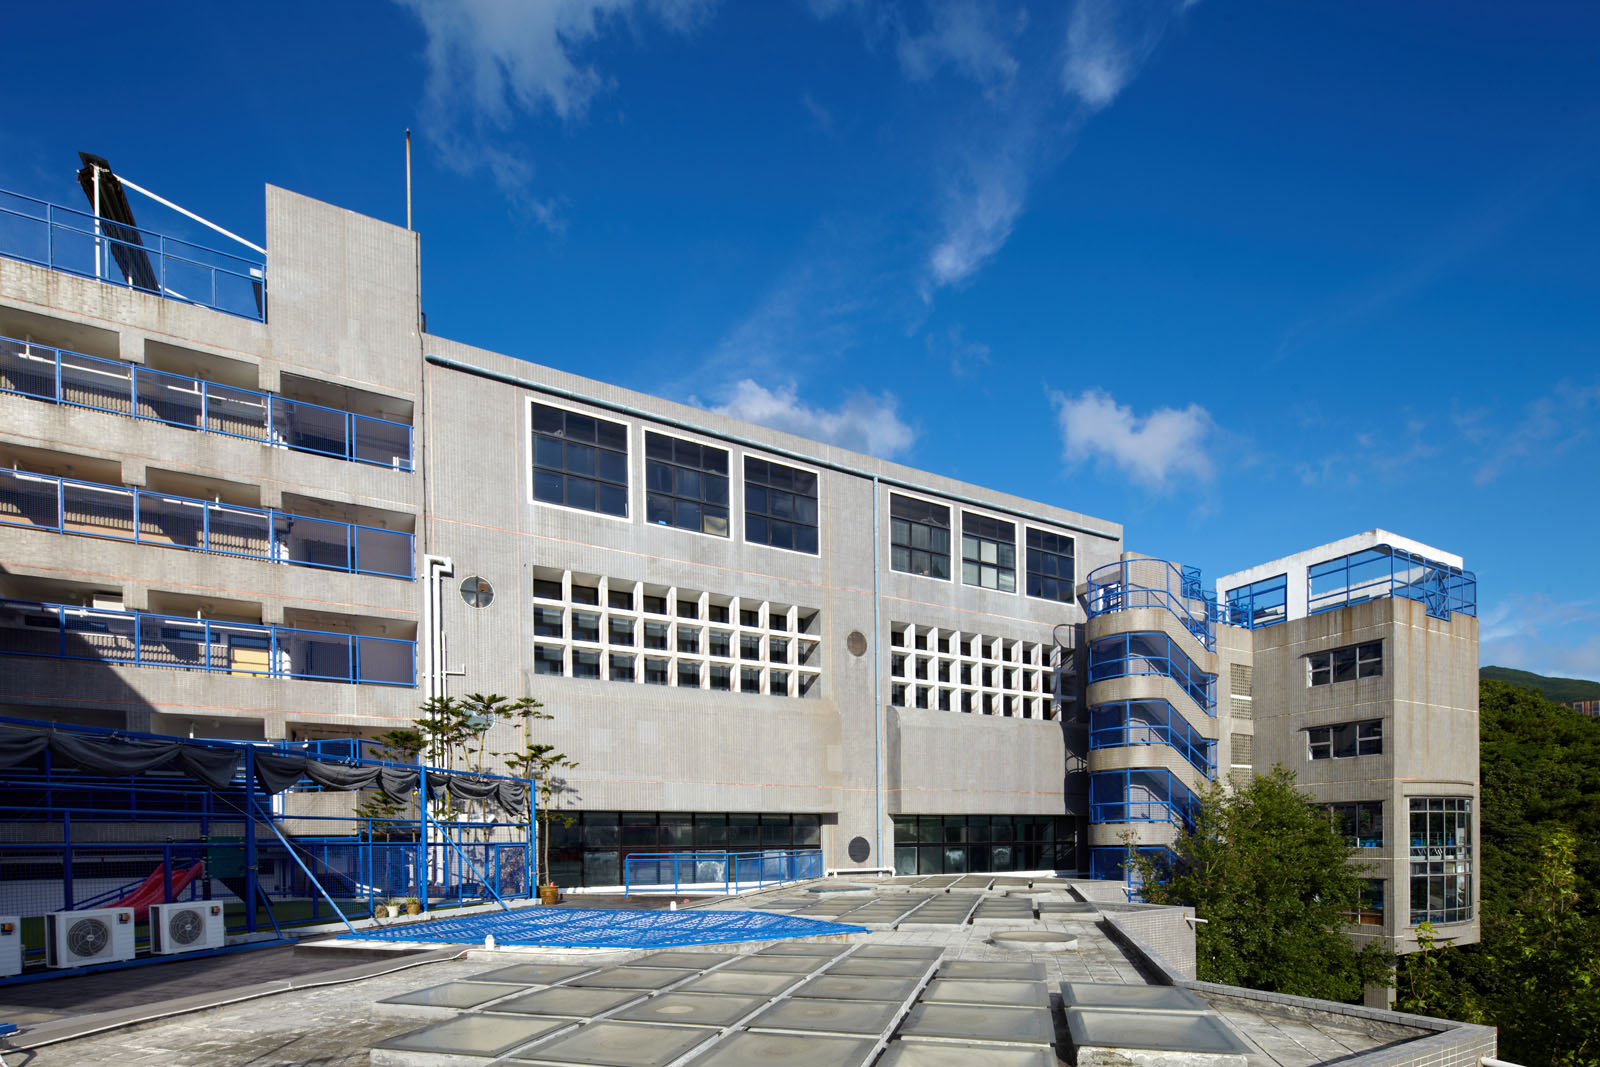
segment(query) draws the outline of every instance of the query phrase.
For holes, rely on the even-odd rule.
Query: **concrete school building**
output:
[[[829,867],[938,872],[1056,869],[1116,877],[1128,843],[1154,849],[1170,842],[1207,783],[1289,766],[1358,848],[1372,878],[1351,930],[1405,950],[1422,920],[1461,942],[1477,939],[1477,630],[1474,580],[1457,556],[1377,530],[1205,583],[1196,569],[1128,552],[1120,524],[840,449],[430,335],[421,318],[419,234],[268,186],[264,252],[234,256],[137,229],[110,171],[85,167],[106,195],[99,215],[0,195],[0,715],[186,735],[258,740],[369,736],[409,723],[428,696],[482,692],[537,696],[556,715],[544,735],[580,763],[561,802],[575,817],[552,841],[556,880],[566,885],[616,885],[629,852],[821,847]]]

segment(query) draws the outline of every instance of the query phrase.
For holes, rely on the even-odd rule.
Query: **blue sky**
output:
[[[637,0],[351,2],[23,8],[8,13],[8,75],[0,89],[0,187],[77,206],[76,151],[91,150],[140,183],[259,241],[263,181],[403,223],[403,128],[415,129],[415,222],[423,237],[424,300],[431,331],[593,377],[714,408],[1124,523],[1130,548],[1198,563],[1212,576],[1378,525],[1461,554],[1479,575],[1483,662],[1600,678],[1599,462],[1600,8],[1588,3],[1049,3]]]

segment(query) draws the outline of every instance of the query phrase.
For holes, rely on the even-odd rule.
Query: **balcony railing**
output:
[[[57,270],[259,321],[266,319],[266,283],[264,258],[247,258],[125,224],[98,218],[92,214],[0,189],[0,255]]]
[[[1090,750],[1145,745],[1165,745],[1174,749],[1207,778],[1215,778],[1215,742],[1203,737],[1164,701],[1115,702],[1090,708],[1089,746]]]
[[[1163,675],[1170,678],[1181,688],[1210,716],[1215,716],[1215,675],[1202,672],[1164,632],[1119,634],[1090,643],[1088,661],[1088,681],[1092,683],[1125,676]]]
[[[1087,613],[1090,618],[1116,611],[1147,607],[1167,609],[1209,652],[1215,649],[1214,623],[1218,614],[1215,596],[1201,587],[1199,571],[1194,568],[1180,568],[1165,560],[1153,559],[1131,559],[1103,566],[1090,573]]]
[[[1200,808],[1200,800],[1171,773],[1163,769],[1101,772],[1090,776],[1090,821],[1094,823],[1163,822],[1191,826]]]
[[[134,611],[114,611],[35,602],[0,599],[0,654],[245,675],[408,687],[415,687],[414,641],[409,640],[170,616]]]
[[[412,469],[411,426],[248,389],[225,385],[0,336],[0,390],[46,401],[134,417],[188,429],[257,441],[271,446],[408,471]]]
[[[123,487],[93,483],[0,468],[0,524],[285,563],[293,565],[409,579],[413,577],[412,535],[407,533]]]
[[[635,853],[627,855],[624,862],[624,897],[635,891],[671,891],[718,889],[727,894],[822,877],[824,870],[821,850],[802,849],[746,852],[690,851],[674,853]]]
[[[1378,546],[1312,565],[1308,569],[1308,614],[1315,614],[1378,598],[1397,597],[1421,602],[1430,616],[1446,620],[1454,613],[1476,616],[1476,574],[1388,545]]]

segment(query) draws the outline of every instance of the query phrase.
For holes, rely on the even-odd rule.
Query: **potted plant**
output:
[[[538,886],[538,899],[542,905],[553,905],[558,903],[560,898],[559,888],[552,882],[546,882]]]
[[[409,897],[405,903],[405,910],[407,914],[413,916],[421,914],[423,909],[420,903],[416,897]]]
[[[374,906],[373,912],[374,918],[381,919],[387,918],[389,914],[387,905],[383,903],[379,903]]]

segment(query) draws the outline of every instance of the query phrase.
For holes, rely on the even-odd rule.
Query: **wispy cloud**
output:
[[[1545,594],[1526,595],[1511,592],[1487,609],[1480,605],[1480,661],[1484,664],[1510,667],[1553,676],[1600,679],[1600,601],[1559,601]]]
[[[1168,4],[1131,3],[1123,0],[1078,0],[1069,20],[1060,75],[1062,88],[1093,111],[1109,105],[1137,74],[1161,38],[1173,14],[1194,5],[1190,3]]]
[[[940,237],[927,258],[927,279],[922,288],[923,300],[930,300],[936,289],[964,282],[999,252],[1010,236],[1026,203],[1030,166],[1021,156],[1028,154],[1028,147],[1007,145],[970,162],[952,182],[946,193]]]
[[[1414,465],[1439,455],[1442,448],[1429,437],[1430,424],[1426,419],[1411,417],[1397,428],[1385,427],[1379,430],[1363,430],[1350,434],[1340,446],[1316,459],[1301,459],[1293,463],[1293,474],[1306,486],[1344,484],[1352,487],[1367,484],[1374,478],[1389,480],[1408,476]],[[1319,442],[1339,438],[1340,434],[1320,413],[1313,417],[1299,416],[1301,429],[1316,429],[1307,439]]]
[[[1600,384],[1579,387],[1563,381],[1550,392],[1528,403],[1519,418],[1508,421],[1489,411],[1457,411],[1455,424],[1465,438],[1480,449],[1472,479],[1476,485],[1483,486],[1495,480],[1509,467],[1536,459],[1547,461],[1564,454],[1580,443],[1594,437],[1590,428],[1596,411],[1600,409]]]
[[[508,197],[541,223],[558,229],[561,216],[559,199],[537,197],[528,189],[535,172],[532,160],[514,148],[502,147],[504,136],[519,116],[537,116],[547,112],[566,122],[583,120],[593,99],[613,85],[612,77],[582,59],[583,50],[612,29],[647,16],[676,31],[693,29],[709,5],[702,0],[394,0],[418,19],[425,32],[427,134],[447,165],[461,173],[487,171]]]
[[[727,401],[710,408],[718,413],[810,439],[885,458],[892,458],[909,450],[915,440],[915,431],[898,416],[898,399],[888,392],[875,396],[863,392],[852,394],[834,409],[819,408],[807,404],[799,398],[796,385],[788,382],[770,390],[749,378],[736,383]]]
[[[925,81],[947,66],[989,91],[1000,91],[1015,78],[1020,68],[1007,43],[1008,32],[1000,25],[997,11],[991,6],[981,6],[973,0],[947,0],[930,6],[931,25],[922,32],[904,32],[897,45],[897,57],[906,76],[914,81]],[[1013,18],[1011,28],[1016,29],[1017,23]]]
[[[832,133],[834,129],[834,119],[832,113],[814,98],[810,92],[804,92],[800,98],[801,105],[810,116],[817,129],[824,133]]]
[[[967,339],[964,335],[964,327],[958,322],[941,331],[929,331],[924,339],[926,349],[930,357],[947,362],[952,376],[962,377],[976,369],[990,364],[991,350],[989,345],[982,342]]]
[[[1185,475],[1202,482],[1211,480],[1215,469],[1207,447],[1215,425],[1207,410],[1194,403],[1183,409],[1163,407],[1138,416],[1129,406],[1121,405],[1106,391],[1094,388],[1073,396],[1054,390],[1051,394],[1062,438],[1064,460],[1069,469],[1093,459],[1117,469],[1145,489],[1166,490],[1174,478]]]

